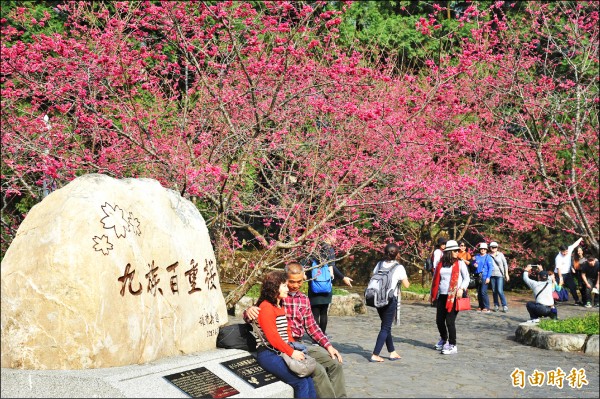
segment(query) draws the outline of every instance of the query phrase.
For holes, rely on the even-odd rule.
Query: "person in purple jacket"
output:
[[[492,258],[488,253],[488,246],[486,242],[479,244],[479,253],[475,257],[475,262],[477,266],[475,274],[480,276],[478,287],[478,300],[479,306],[477,311],[488,314],[491,313],[490,308],[488,292],[488,286],[490,282],[491,275],[494,268],[494,263]]]

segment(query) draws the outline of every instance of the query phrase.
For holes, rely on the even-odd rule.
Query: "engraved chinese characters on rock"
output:
[[[147,281],[146,291],[155,296],[157,292],[163,295],[163,291],[160,286],[161,280],[160,275],[164,274],[168,274],[169,287],[172,294],[179,294],[179,287],[177,269],[179,262],[175,262],[169,265],[164,268],[165,272],[161,274],[161,267],[155,265],[154,260],[152,260],[151,264],[147,264],[149,271],[144,274]],[[121,283],[120,292],[121,296],[125,296],[125,290],[128,288],[129,293],[136,296],[142,294],[142,285],[139,280],[135,281],[136,270],[132,268],[131,264],[127,262],[123,274],[116,279]],[[186,293],[191,294],[202,291],[202,287],[197,286],[198,282],[198,263],[193,258],[190,262],[190,268],[183,273],[187,278],[190,289]],[[215,283],[216,273],[213,260],[206,259],[203,271],[206,275],[204,282],[206,290],[216,290],[217,287]],[[132,285],[139,287],[134,291]]]
[[[100,207],[105,216],[100,221],[104,229],[113,231],[117,239],[126,237],[127,232],[131,232],[138,236],[141,236],[140,223],[139,219],[134,216],[132,212],[127,212],[117,205],[112,205],[105,201],[105,204]],[[94,244],[93,248],[95,251],[102,252],[103,255],[108,255],[110,251],[114,249],[113,244],[109,241],[109,237],[105,235],[93,237]]]
[[[167,357],[215,349],[217,336],[212,336],[218,324],[199,325],[200,318],[206,323],[206,314],[222,324],[227,323],[227,311],[219,283],[218,266],[205,222],[195,205],[175,191],[162,187],[159,182],[151,179],[114,179],[96,174],[77,178],[33,207],[19,228],[19,233],[4,256],[2,264],[2,321],[10,320],[10,334],[2,335],[2,366],[35,369],[86,369],[140,364]]]

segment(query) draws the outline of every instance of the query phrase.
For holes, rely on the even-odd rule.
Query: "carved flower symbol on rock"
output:
[[[101,207],[106,216],[100,220],[101,221],[105,229],[109,229],[114,228],[115,233],[117,237],[126,237],[126,231],[128,231],[129,223],[124,217],[124,212],[117,204],[114,207],[107,203]]]
[[[101,251],[104,255],[108,255],[109,251],[113,249],[113,245],[108,241],[108,237],[104,235],[101,237],[97,237],[96,235],[93,239],[96,244],[94,246],[94,250],[99,251]]]

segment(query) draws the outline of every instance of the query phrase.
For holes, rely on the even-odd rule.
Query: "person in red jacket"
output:
[[[258,316],[258,324],[267,343],[257,337],[257,360],[260,366],[294,388],[294,398],[313,398],[317,397],[312,377],[299,377],[290,370],[277,351],[282,352],[297,360],[303,360],[305,356],[303,351],[294,349],[290,344],[294,341],[287,319],[285,310],[282,306],[282,299],[288,296],[287,275],[281,271],[273,271],[266,275],[262,283],[261,293],[256,305],[261,309]]]

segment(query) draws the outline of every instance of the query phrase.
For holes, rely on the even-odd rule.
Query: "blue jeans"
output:
[[[491,283],[493,294],[493,301],[495,306],[499,306],[498,296],[500,296],[502,306],[507,306],[506,298],[503,290],[504,282],[504,278],[500,276],[500,277],[491,276]]]
[[[395,297],[385,306],[377,309],[377,311],[381,320],[381,325],[379,333],[377,337],[376,344],[372,354],[379,355],[385,342],[389,354],[395,350],[391,329],[397,307],[397,297]]]
[[[483,310],[484,309],[489,309],[488,285],[489,284],[485,284],[485,279],[480,286],[478,288],[478,293],[477,297],[478,297],[479,308]]]
[[[283,359],[276,353],[267,349],[262,349],[257,352],[257,361],[262,368],[274,375],[284,382],[292,386],[294,390],[294,398],[317,398],[316,392],[313,381],[311,377],[299,377],[289,370]]]

